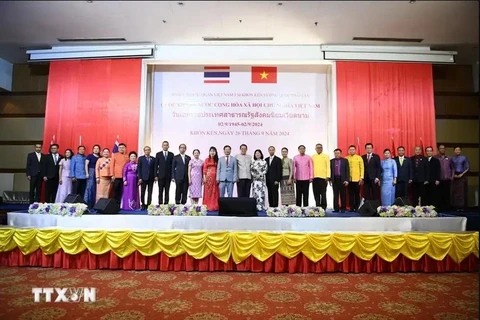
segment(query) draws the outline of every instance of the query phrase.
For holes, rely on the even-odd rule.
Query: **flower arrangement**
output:
[[[415,206],[417,207],[409,206],[398,206],[394,205],[392,206],[381,206],[377,208],[377,212],[380,217],[414,217],[412,218],[419,217],[437,217],[437,213],[434,206]]]
[[[65,216],[78,217],[82,216],[84,212],[88,210],[88,206],[86,204],[78,203],[34,203],[29,206],[28,213],[33,214],[45,214]]]
[[[285,206],[272,208],[267,208],[267,216],[274,217],[321,217],[325,216],[325,212],[323,208],[311,206],[307,207],[301,207],[294,205]]]
[[[163,216],[169,215],[182,216],[206,216],[207,212],[207,207],[204,205],[185,205],[165,204],[167,205],[161,204],[163,205],[150,205],[148,208],[148,215]]]

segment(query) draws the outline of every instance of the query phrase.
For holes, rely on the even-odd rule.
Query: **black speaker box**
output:
[[[257,216],[256,201],[254,198],[219,198],[219,216],[229,216],[250,217]]]
[[[366,200],[362,206],[358,209],[358,213],[362,215],[363,216],[377,216],[377,208],[381,205],[379,200]]]
[[[410,201],[408,197],[397,197],[393,205],[400,206],[409,206],[411,205]]]
[[[70,194],[65,198],[64,203],[85,203],[84,200],[80,195],[76,194]]]
[[[98,202],[94,205],[93,209],[99,213],[106,214],[115,214],[119,212],[120,210],[119,206],[115,200],[106,198],[102,198],[98,200]]]

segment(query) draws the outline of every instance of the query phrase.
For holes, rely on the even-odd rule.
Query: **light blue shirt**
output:
[[[71,160],[71,170],[70,168],[71,176],[72,178],[81,179],[86,179],[86,174],[85,167],[86,157],[87,156],[78,154],[74,156],[73,156]]]

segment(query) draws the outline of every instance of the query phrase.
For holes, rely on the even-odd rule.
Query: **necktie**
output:
[[[415,165],[417,169],[419,165],[419,157],[416,157],[415,161]]]
[[[40,163],[41,157],[39,153],[38,152],[37,154],[37,158]]]
[[[185,165],[185,159],[183,155],[181,156],[182,158],[182,160]]]
[[[147,161],[149,165],[150,163],[150,157],[147,157]]]
[[[229,164],[229,158],[227,155],[226,160],[226,166],[230,165]]]
[[[370,153],[367,157],[367,162],[369,162],[371,157]]]
[[[54,159],[55,165],[56,165],[58,161],[57,156],[57,154],[54,155]]]
[[[402,156],[400,159],[400,165],[403,165],[403,160],[404,160]]]
[[[164,152],[164,157],[166,161],[167,159],[167,152]]]

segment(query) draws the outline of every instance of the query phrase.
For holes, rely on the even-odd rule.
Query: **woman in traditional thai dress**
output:
[[[451,160],[453,165],[454,171],[453,179],[451,188],[452,196],[452,206],[458,211],[464,211],[465,207],[467,207],[468,199],[467,195],[468,193],[468,182],[467,178],[465,174],[470,170],[470,167],[468,159],[466,156],[461,154],[461,147],[455,147],[454,150],[455,155]]]
[[[397,179],[397,168],[395,160],[391,159],[391,153],[389,149],[384,149],[384,160],[381,161],[382,172],[381,175],[381,200],[382,206],[391,206],[395,201],[395,187]]]
[[[55,203],[62,203],[68,195],[72,193],[72,179],[70,171],[71,161],[74,152],[70,149],[65,150],[65,157],[59,163],[59,185],[56,196]]]
[[[101,149],[99,145],[94,145],[92,154],[88,155],[85,162],[85,167],[87,182],[85,194],[84,199],[89,208],[93,208],[96,202],[96,187],[97,187],[95,170],[97,161],[100,157],[100,151]]]
[[[102,152],[102,158],[98,159],[96,163],[96,181],[97,185],[96,196],[96,202],[102,198],[109,198],[109,193],[112,181],[113,172],[113,168],[111,166],[110,150],[106,147]]]
[[[131,211],[140,209],[139,189],[137,173],[138,164],[137,163],[137,153],[133,151],[129,153],[129,161],[124,165],[123,172],[123,185],[124,183],[121,205],[121,210]]]
[[[197,148],[193,152],[193,159],[189,161],[188,175],[190,187],[190,197],[192,201],[192,204],[197,204],[200,198],[202,198],[203,173],[203,166],[204,162],[199,158],[200,152]]]
[[[252,185],[252,190],[253,196],[256,200],[256,206],[258,211],[262,211],[266,210],[265,201],[266,179],[266,175],[268,168],[267,162],[263,158],[263,153],[257,149],[254,153],[254,159],[251,165]]]
[[[203,175],[204,189],[203,204],[207,206],[208,211],[218,211],[219,187],[216,178],[217,173],[218,157],[217,149],[214,147],[210,147],[209,152],[209,157],[204,161],[203,168]]]
[[[281,205],[288,205],[295,204],[296,200],[295,195],[294,184],[292,183],[293,167],[293,163],[292,159],[288,158],[288,150],[285,146],[281,151],[282,157],[281,162],[282,160],[282,179],[280,183]]]

